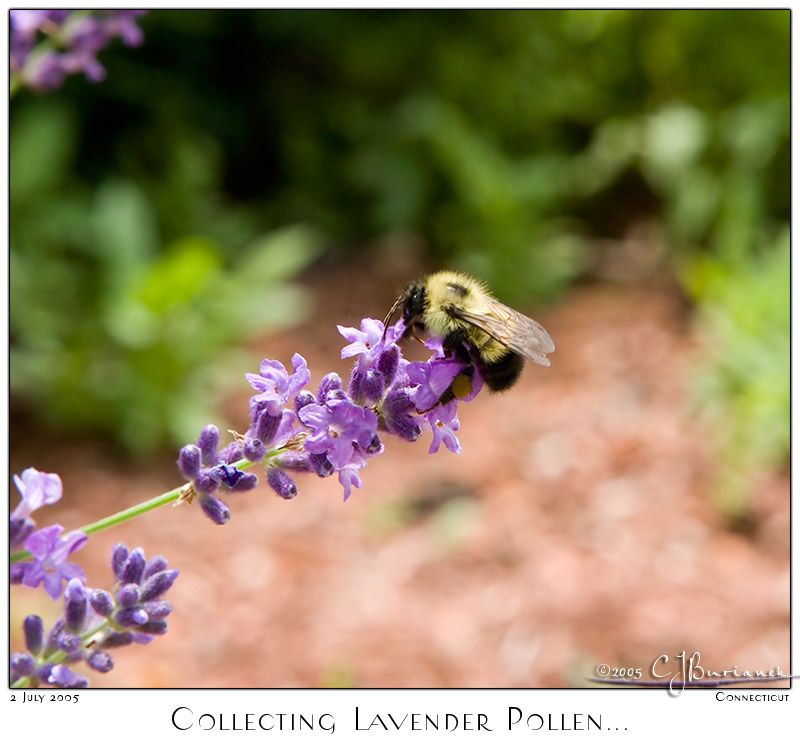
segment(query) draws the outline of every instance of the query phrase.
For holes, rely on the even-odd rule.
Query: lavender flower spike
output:
[[[99,589],[87,589],[77,577],[70,580],[64,594],[64,615],[56,620],[45,638],[41,620],[38,616],[27,616],[23,626],[28,653],[16,653],[11,656],[12,680],[19,686],[38,686],[44,684],[65,688],[86,687],[89,681],[73,669],[83,659],[92,670],[105,673],[113,668],[113,661],[105,650],[134,643],[146,644],[167,631],[167,619],[173,607],[161,597],[170,589],[179,573],[177,569],[168,569],[166,559],[157,555],[147,561],[141,547],[129,552],[123,544],[116,544],[112,552],[111,564],[115,582],[111,592]]]
[[[217,489],[246,490],[255,485],[255,475],[243,473],[237,466],[240,460],[264,465],[268,485],[285,500],[295,497],[298,488],[289,473],[312,472],[323,478],[336,473],[346,498],[362,484],[359,472],[369,459],[383,453],[384,445],[378,432],[385,431],[408,441],[416,441],[424,430],[432,432],[431,454],[443,445],[452,452],[459,453],[457,402],[472,400],[484,385],[470,345],[446,351],[441,338],[430,338],[425,345],[432,352],[428,361],[409,363],[397,343],[408,330],[404,318],[386,329],[381,321],[364,317],[359,328],[337,326],[347,343],[341,350],[342,358],[357,356],[345,391],[341,376],[333,371],[322,377],[314,394],[305,387],[311,378],[305,360],[298,353],[293,356],[291,374],[279,360],[263,359],[258,373],[244,375],[256,392],[249,401],[250,425],[244,435],[233,432],[235,440],[218,451],[219,430],[206,426],[196,444],[183,447],[177,464],[189,480],[204,512],[219,524],[229,521],[229,509],[216,497]]]
[[[11,10],[10,15],[10,68],[12,75],[12,91],[22,83],[37,91],[52,90],[59,87],[67,75],[83,72],[88,80],[94,82],[104,79],[106,72],[96,55],[118,36],[127,47],[142,43],[143,35],[135,20],[146,11],[138,10]]]

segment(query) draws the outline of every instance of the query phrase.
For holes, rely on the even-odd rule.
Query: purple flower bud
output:
[[[140,598],[140,587],[136,584],[124,584],[118,589],[116,596],[118,606],[122,608],[129,608],[137,604]]]
[[[67,74],[71,72],[69,62],[66,56],[51,50],[37,56],[31,55],[29,65],[25,75],[28,84],[35,90],[43,91],[56,89],[61,85]]]
[[[422,430],[421,424],[413,414],[416,410],[411,399],[411,390],[406,387],[398,387],[390,390],[382,403],[384,422],[387,431],[408,441],[415,441],[420,437]]]
[[[232,463],[237,461],[243,457],[244,453],[242,445],[239,441],[232,441],[219,452],[219,459],[223,462],[228,463]]]
[[[132,632],[128,631],[106,631],[98,645],[104,649],[113,648],[117,648],[131,644],[133,642],[134,636]]]
[[[33,531],[35,527],[35,523],[30,518],[20,518],[14,519],[13,516],[10,520],[9,541],[9,547],[11,550],[20,548],[28,537]]]
[[[365,447],[364,450],[366,454],[372,456],[382,453],[383,449],[383,445],[379,436],[376,434],[370,444]]]
[[[385,424],[387,431],[407,441],[413,442],[419,439],[422,432],[422,428],[412,416],[401,413],[393,416],[385,416]]]
[[[139,626],[148,622],[149,618],[147,611],[140,607],[136,607],[126,611],[129,615],[131,625]],[[120,615],[118,619],[120,622],[122,619],[122,611],[120,611]]]
[[[113,546],[111,560],[110,562],[115,581],[119,581],[126,564],[129,554],[127,546],[123,543],[118,543]]]
[[[149,602],[144,603],[142,607],[148,615],[150,620],[157,620],[165,618],[172,612],[172,606],[169,602],[162,600],[154,600]]]
[[[141,603],[158,599],[170,589],[179,574],[179,570],[175,569],[171,569],[158,572],[146,580],[144,584],[141,588],[140,601]]]
[[[143,624],[137,626],[137,631],[141,633],[152,635],[162,635],[166,633],[168,628],[168,623],[164,620],[150,620]]]
[[[361,370],[357,367],[354,367],[351,372],[348,388],[348,394],[354,402],[363,402],[363,382],[366,372]]]
[[[46,682],[65,688],[84,688],[88,686],[88,679],[73,672],[65,666],[61,665],[55,665],[50,669],[50,673]]]
[[[64,592],[65,600],[65,621],[66,629],[71,632],[76,633],[80,632],[84,627],[88,605],[88,593],[79,579],[73,579],[68,582]]]
[[[114,602],[112,597],[107,591],[100,589],[93,589],[90,595],[90,604],[93,610],[99,615],[105,617],[110,616],[114,608]]]
[[[241,492],[251,490],[257,486],[258,478],[255,474],[249,473],[240,473],[234,485],[230,486],[231,491]]]
[[[273,467],[269,467],[266,471],[266,475],[268,484],[282,499],[293,499],[297,494],[297,487],[294,481],[283,471]]]
[[[62,651],[70,654],[78,651],[81,643],[81,637],[75,634],[65,631],[58,638],[58,648]]]
[[[320,405],[324,405],[327,400],[330,393],[342,389],[342,381],[338,374],[334,373],[328,373],[322,378],[317,391],[317,403]]]
[[[37,683],[47,683],[50,676],[51,671],[54,665],[45,663],[46,664],[41,665],[36,668],[36,672],[34,677]]]
[[[9,569],[10,585],[21,584],[22,583],[26,573],[26,569],[30,564],[26,562],[11,563]]]
[[[379,401],[383,393],[383,376],[380,372],[373,369],[369,369],[362,371],[355,367],[352,371],[349,388],[349,393],[352,399],[356,402],[362,402],[375,403]]]
[[[147,561],[143,575],[143,581],[155,574],[168,568],[168,561],[162,556],[157,554],[154,555]]]
[[[325,453],[316,454],[312,454],[307,455],[314,471],[318,476],[323,478],[329,476],[334,472],[334,468]]]
[[[217,451],[219,442],[220,431],[214,424],[209,424],[202,429],[197,440],[197,446],[200,450],[201,456],[201,461],[204,466],[211,467],[215,466],[218,461]]]
[[[199,474],[194,481],[195,489],[200,493],[213,493],[218,489],[222,478],[222,473],[215,468],[209,469],[201,470]]]
[[[63,618],[58,618],[53,625],[47,636],[44,652],[46,658],[58,650],[58,639],[65,629],[65,622]]]
[[[394,379],[397,372],[400,358],[400,350],[396,345],[392,345],[381,352],[377,359],[376,366],[378,370],[383,376],[386,386],[390,386]]]
[[[119,581],[123,584],[140,584],[142,576],[146,563],[145,555],[142,548],[136,547],[129,555],[121,574]]]
[[[144,36],[142,32],[135,23],[135,19],[145,13],[145,10],[134,10],[127,9],[114,11],[115,19],[115,26],[123,42],[127,46],[138,46],[143,42]]]
[[[271,444],[280,425],[282,417],[282,412],[275,415],[270,414],[267,402],[260,402],[257,414],[253,419],[252,425],[254,436],[264,444]]]
[[[32,676],[35,672],[35,663],[33,658],[30,654],[24,653],[13,653],[10,658],[11,681],[13,682],[19,678]]]
[[[295,411],[298,412],[302,407],[317,402],[314,394],[307,390],[301,390],[296,397],[294,401]]]
[[[403,413],[408,413],[415,409],[411,396],[411,389],[407,387],[398,387],[390,390],[384,399],[382,409],[385,414],[393,415]]]
[[[121,626],[129,628],[143,624],[149,620],[149,616],[143,608],[139,607],[120,609],[116,610],[113,616],[114,621]]]
[[[245,458],[254,463],[261,461],[266,452],[266,448],[263,442],[259,439],[247,439],[244,444],[243,449],[243,454]]]
[[[309,455],[296,451],[289,451],[280,454],[273,459],[274,463],[277,467],[298,472],[313,472],[314,468],[311,463]]]
[[[44,632],[42,619],[37,615],[29,615],[24,620],[23,625],[26,647],[31,654],[38,655],[42,648]]]
[[[224,525],[230,520],[230,511],[226,504],[215,497],[208,494],[201,494],[199,497],[199,503],[204,513],[217,525]]]
[[[181,449],[179,454],[178,465],[181,472],[187,479],[194,480],[197,476],[200,470],[201,460],[201,453],[199,448],[195,444],[190,444],[185,446]]]
[[[86,661],[89,667],[96,671],[103,673],[106,673],[113,669],[113,660],[107,653],[101,650],[96,650],[88,657]]]

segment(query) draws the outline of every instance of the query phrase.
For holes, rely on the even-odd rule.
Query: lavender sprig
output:
[[[306,362],[298,353],[292,357],[292,374],[279,361],[263,359],[258,373],[244,375],[256,392],[250,401],[250,427],[223,450],[218,451],[219,430],[211,425],[204,428],[195,444],[184,446],[177,461],[183,475],[192,482],[188,500],[198,497],[205,513],[220,525],[231,517],[227,505],[216,495],[219,490],[246,490],[255,486],[255,474],[242,472],[242,468],[261,462],[265,469],[267,484],[281,497],[288,500],[297,494],[297,485],[289,473],[313,472],[323,478],[336,473],[346,501],[354,488],[361,487],[360,471],[370,459],[382,453],[384,446],[379,432],[387,432],[408,441],[416,441],[425,430],[433,434],[429,452],[436,453],[442,444],[456,454],[462,449],[455,433],[459,428],[456,399],[440,402],[457,377],[469,376],[469,390],[463,400],[471,400],[481,390],[482,382],[477,368],[470,363],[469,352],[445,353],[439,339],[425,343],[433,353],[427,362],[407,362],[397,344],[406,329],[402,320],[386,330],[380,320],[362,319],[361,328],[337,327],[348,344],[342,350],[342,358],[357,356],[346,388],[336,372],[323,376],[315,394],[303,388],[311,381]]]
[[[166,619],[172,611],[171,605],[162,598],[172,586],[179,572],[169,568],[166,559],[157,555],[147,560],[141,547],[129,552],[125,544],[116,544],[112,550],[111,565],[115,581],[111,591],[89,588],[77,577],[70,580],[64,592],[64,611],[45,636],[42,619],[36,615],[25,617],[23,628],[27,652],[11,654],[10,662],[12,687],[34,687],[45,685],[66,688],[80,688],[88,686],[88,679],[74,670],[83,661],[93,670],[104,673],[113,669],[113,661],[107,650],[134,643],[146,644],[167,631]]]
[[[31,10],[10,10],[10,87],[12,96],[22,85],[37,91],[47,91],[59,88],[68,75],[83,72],[88,80],[95,82],[102,80],[106,72],[96,55],[118,36],[126,46],[137,46],[143,42],[143,35],[135,21],[147,11],[140,10]]]
[[[13,686],[49,685],[74,688],[88,686],[88,679],[73,669],[82,661],[98,672],[108,672],[114,664],[107,650],[136,642],[145,643],[166,632],[171,605],[162,599],[178,575],[160,555],[147,560],[142,550],[115,544],[110,561],[115,583],[110,591],[86,587],[83,569],[66,558],[85,544],[87,536],[171,502],[198,502],[206,515],[219,525],[228,521],[231,512],[219,494],[250,490],[259,482],[256,474],[245,470],[259,463],[264,469],[267,484],[281,498],[290,499],[297,495],[297,484],[291,474],[312,473],[324,478],[336,474],[346,499],[362,484],[360,471],[385,449],[381,435],[385,432],[414,443],[427,431],[433,435],[428,452],[435,453],[443,445],[452,452],[459,453],[457,400],[472,400],[483,386],[469,349],[445,352],[439,339],[425,343],[432,353],[428,361],[411,363],[404,358],[397,343],[406,330],[402,321],[387,329],[378,320],[363,319],[360,329],[338,327],[348,344],[342,350],[342,358],[356,356],[346,388],[338,373],[325,374],[314,393],[305,388],[311,380],[306,361],[298,354],[293,355],[291,374],[279,361],[264,359],[257,374],[245,375],[256,393],[250,398],[250,425],[244,434],[232,432],[234,439],[220,450],[220,430],[212,424],[203,428],[196,442],[181,449],[177,463],[188,484],[66,534],[60,524],[36,530],[31,515],[36,510],[61,499],[61,478],[29,469],[14,479],[22,498],[10,517],[12,548],[24,547],[11,553],[11,582],[43,587],[54,600],[60,598],[64,581],[64,613],[46,635],[40,617],[28,616],[23,625],[27,651],[13,654],[10,661]]]
[[[298,353],[293,356],[291,375],[280,361],[263,359],[258,373],[245,375],[257,393],[250,399],[250,424],[244,435],[232,431],[233,441],[219,449],[220,430],[214,425],[205,426],[196,443],[182,447],[177,464],[189,483],[80,528],[77,532],[90,535],[167,504],[198,502],[205,514],[217,524],[226,524],[231,512],[220,494],[254,489],[259,478],[245,469],[259,463],[263,466],[267,483],[278,496],[288,500],[297,496],[297,484],[291,474],[312,473],[324,478],[336,474],[346,499],[362,485],[360,473],[368,461],[384,451],[381,431],[414,443],[425,431],[433,434],[428,453],[436,453],[442,445],[459,454],[457,400],[470,401],[480,392],[483,383],[470,350],[444,352],[441,341],[433,338],[425,343],[432,353],[427,362],[408,362],[397,344],[406,330],[403,320],[385,329],[379,320],[362,319],[361,329],[338,327],[348,344],[342,350],[342,358],[357,356],[346,387],[336,372],[323,376],[315,393],[303,388],[311,381],[306,362]],[[26,508],[12,514],[11,535],[18,538],[31,534],[34,526]],[[11,552],[13,582],[22,583],[21,564],[34,558],[28,548]],[[469,391],[463,396],[442,400],[457,378],[468,379]],[[48,484],[47,492],[60,491],[60,483]],[[30,494],[45,496],[43,487]]]

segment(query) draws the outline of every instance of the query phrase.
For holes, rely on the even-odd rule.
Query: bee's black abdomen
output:
[[[524,364],[524,358],[518,354],[509,350],[498,360],[490,364],[480,361],[480,372],[488,388],[492,391],[503,391],[514,385],[521,374]]]
[[[443,347],[445,351],[454,352],[466,361],[470,360],[468,355],[462,344],[468,342],[468,336],[466,327],[458,327],[447,334],[443,340]]]

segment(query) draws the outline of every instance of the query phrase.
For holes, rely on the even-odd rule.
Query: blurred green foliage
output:
[[[231,208],[216,208],[223,223],[242,220],[241,236],[253,235],[228,262],[219,239],[190,220],[181,223],[176,238],[161,244],[159,205],[143,185],[125,177],[108,177],[89,187],[74,178],[75,119],[58,99],[29,103],[16,117],[10,140],[12,241],[10,254],[11,330],[11,387],[16,396],[37,406],[43,419],[66,428],[90,430],[110,436],[141,455],[161,444],[185,441],[212,417],[219,393],[229,391],[233,375],[253,366],[235,346],[257,331],[294,323],[307,304],[302,290],[286,282],[318,252],[319,240],[310,230],[297,226],[258,235]],[[200,188],[193,195],[184,181],[182,199],[195,206],[209,198]]]
[[[698,301],[698,321],[704,344],[704,357],[695,375],[693,393],[696,401],[708,415],[722,458],[718,481],[717,501],[721,509],[732,518],[747,515],[751,475],[765,468],[787,467],[790,447],[790,240],[787,226],[777,236],[767,239],[757,254],[743,253],[734,257],[697,257],[692,259],[686,272],[687,284]]]
[[[668,259],[701,310],[700,321],[718,351],[706,372],[720,384],[706,392],[742,435],[754,408],[777,435],[788,391],[788,370],[767,387],[759,380],[785,366],[785,349],[735,334],[715,319],[714,309],[733,321],[742,295],[762,330],[788,319],[788,296],[780,269],[789,270],[784,246],[790,211],[789,121],[790,19],[789,10],[513,10],[483,11],[155,10],[141,20],[146,44],[135,50],[113,47],[101,55],[109,78],[94,87],[75,77],[45,100],[19,95],[11,111],[12,385],[47,401],[47,411],[57,417],[85,417],[89,402],[119,402],[124,380],[140,380],[142,403],[158,392],[159,412],[178,388],[169,419],[201,394],[185,381],[187,365],[196,377],[240,335],[244,318],[258,324],[271,318],[268,305],[255,306],[231,288],[246,281],[252,256],[240,252],[270,230],[289,225],[312,225],[343,255],[361,240],[391,233],[412,233],[428,241],[430,266],[448,264],[474,272],[511,303],[551,298],[594,268],[593,237],[622,237],[636,222],[658,221],[673,252]],[[308,248],[270,281],[275,290],[314,253]],[[136,404],[130,424],[112,419],[126,434],[152,428]],[[734,381],[730,363],[742,358],[762,360]],[[757,393],[763,404],[744,406],[732,391]],[[773,458],[786,449],[783,439],[770,439]],[[299,247],[314,243],[290,232]],[[747,294],[750,283],[767,290]]]

